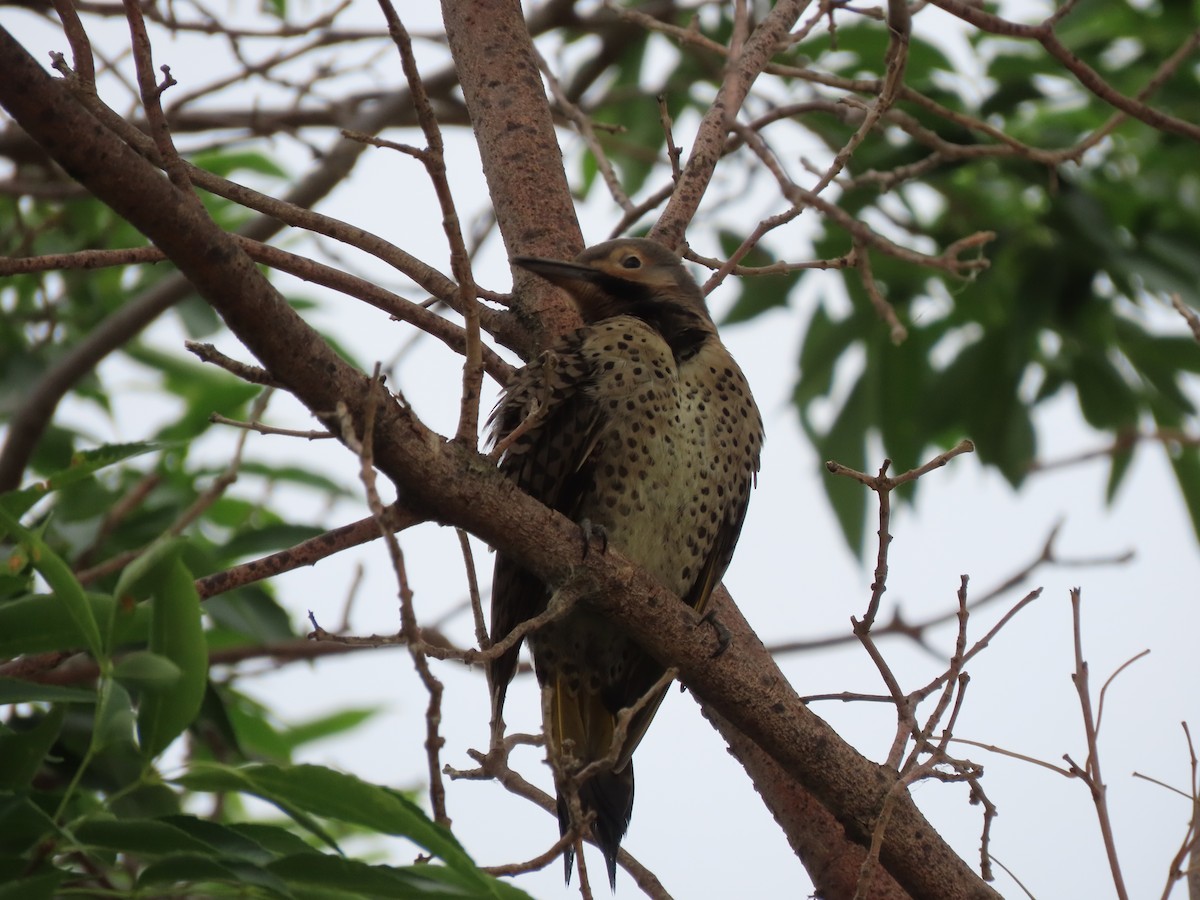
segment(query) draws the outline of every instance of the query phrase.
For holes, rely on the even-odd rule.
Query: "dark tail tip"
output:
[[[595,812],[592,828],[593,835],[605,859],[611,889],[615,891],[617,860],[620,844],[627,830],[631,818],[634,795],[634,783],[632,763],[627,763],[623,771],[603,773],[592,777],[578,788],[580,801],[584,814]],[[557,806],[561,835],[570,830],[570,813],[565,799],[560,793]],[[573,867],[574,848],[568,848],[564,854],[566,880],[569,885]]]

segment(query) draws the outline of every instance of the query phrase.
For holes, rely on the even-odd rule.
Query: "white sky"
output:
[[[1058,547],[1064,557],[1093,557],[1135,550],[1135,561],[1123,567],[1044,568],[1028,585],[971,618],[974,639],[1027,590],[1038,584],[1046,590],[969,668],[972,680],[956,734],[1058,763],[1065,752],[1081,763],[1086,752],[1073,685],[1068,589],[1083,587],[1085,652],[1096,697],[1105,678],[1133,654],[1152,649],[1108,690],[1100,747],[1121,859],[1131,896],[1158,896],[1189,817],[1187,800],[1131,775],[1135,770],[1185,788],[1189,769],[1180,720],[1197,725],[1196,587],[1200,573],[1195,538],[1162,450],[1143,448],[1112,509],[1102,505],[1108,465],[1100,461],[1032,478],[1019,496],[969,455],[923,480],[916,510],[901,507],[892,521],[891,571],[883,618],[899,607],[912,621],[952,609],[960,574],[970,574],[972,591],[979,595],[1035,557],[1054,522],[1065,521]],[[768,435],[757,492],[726,583],[766,643],[849,633],[849,616],[862,614],[870,593],[871,571],[847,553],[820,488],[823,469],[800,433],[789,400],[803,325],[817,299],[810,293],[747,325],[726,329],[725,340],[744,367],[766,418]],[[806,875],[748,781],[688,696],[672,691],[636,756],[637,802],[625,846],[678,898],[804,897],[812,890]],[[421,788],[426,782],[423,742],[425,696],[405,651],[385,650],[267,673],[243,685],[292,722],[348,707],[377,706],[383,713],[347,737],[306,747],[301,759],[331,765],[383,784]],[[956,751],[986,765],[984,788],[1001,811],[992,831],[992,851],[1039,899],[1114,895],[1087,788],[1041,768],[961,745]],[[424,173],[414,161],[383,151],[370,151],[347,184],[319,209],[375,232],[448,272],[447,258]],[[376,544],[275,580],[279,595],[298,623],[309,608],[327,628],[338,622],[355,560],[367,567],[351,621],[356,634],[396,630],[395,590],[384,548]],[[447,782],[456,835],[481,865],[534,857],[558,837],[555,819],[492,784]],[[420,618],[430,623],[464,597],[461,559],[453,532],[430,525],[401,535]],[[406,358],[394,383],[432,426],[452,432],[457,410],[459,361],[435,341],[424,340]],[[487,692],[482,674],[444,663],[435,669],[446,685],[443,762],[469,768],[467,748],[487,746]],[[344,297],[331,297],[314,319],[366,362],[391,359],[412,330]],[[800,694],[884,690],[864,651],[849,643],[842,649],[780,659]],[[103,373],[120,392],[113,424],[83,407],[70,412],[107,440],[146,438],[157,401],[145,371],[109,361]],[[981,815],[966,802],[967,788],[926,782],[913,791],[920,806],[967,861],[977,861]],[[892,739],[895,718],[884,705],[821,703],[813,708],[866,756],[882,760]],[[1037,417],[1043,458],[1051,459],[1104,444],[1105,438],[1082,425],[1070,396],[1046,404]],[[353,485],[356,464],[342,448],[252,435],[250,455],[262,459],[320,459],[327,473]],[[915,687],[943,669],[955,635],[949,626],[932,633],[940,658],[896,639],[883,647],[904,687]],[[483,208],[486,191],[469,137],[449,131],[450,172],[464,222]],[[156,42],[156,64],[166,63],[187,90],[212,78],[213,38]],[[22,12],[5,11],[0,17],[39,56],[68,47]],[[510,690],[510,727],[534,731],[539,716],[534,681],[525,678]],[[480,257],[475,278],[487,287],[505,291],[511,281],[499,242],[491,238]],[[596,194],[580,211],[587,241],[603,240],[616,219],[612,205]],[[557,863],[516,883],[539,898],[573,897]],[[403,280],[353,251],[343,251],[358,271],[394,288]],[[549,772],[532,749],[516,756],[524,774],[549,789]],[[165,320],[149,333],[155,346],[182,351],[179,328]],[[309,428],[307,416],[281,400],[270,411],[275,423]],[[297,178],[310,163],[293,145],[279,146]],[[365,515],[362,507],[343,503],[327,520],[336,525]],[[697,227],[689,236],[700,252],[717,255],[715,240]],[[447,629],[464,644],[472,637],[469,616],[458,616]],[[311,521],[324,512],[296,495],[296,520]],[[599,855],[589,852],[596,896],[606,895]],[[484,585],[490,580],[491,556],[477,545],[476,558]],[[749,202],[722,214],[750,222],[759,209]],[[1021,896],[1013,881],[998,870],[997,888],[1004,896]],[[710,301],[719,314],[734,294],[727,286]],[[392,861],[409,860],[408,845],[392,842]],[[620,897],[637,896],[623,871],[617,884]],[[360,19],[377,22],[374,4],[360,3]],[[246,481],[234,493],[257,497],[257,485]],[[219,460],[226,450],[210,440],[204,449]],[[675,137],[686,148],[688,123],[683,121]],[[244,357],[231,337],[220,348]],[[402,81],[396,65],[388,85]]]

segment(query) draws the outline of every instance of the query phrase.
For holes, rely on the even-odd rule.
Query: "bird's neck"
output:
[[[656,299],[652,299],[634,304],[626,313],[645,322],[659,333],[670,349],[677,364],[694,357],[706,341],[716,335],[711,321],[691,310]]]

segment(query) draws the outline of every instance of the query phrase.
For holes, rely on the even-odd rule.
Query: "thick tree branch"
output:
[[[575,255],[583,245],[558,142],[529,31],[518,4],[501,0],[442,0],[447,37],[471,120],[501,235],[510,256],[523,255],[564,258]],[[526,356],[550,342],[554,337],[578,325],[578,315],[557,290],[530,272],[519,270],[514,273],[515,310],[533,338],[530,346],[519,348]]]
[[[760,797],[778,823],[812,879],[816,895],[832,899],[854,897],[867,849],[851,840],[832,814],[785,769],[711,706],[702,703],[703,713],[728,743],[730,751],[749,774]],[[713,605],[715,617],[728,629],[735,643],[758,640],[722,585],[714,595]],[[877,865],[867,895],[868,900],[906,900],[910,897],[882,867]]]

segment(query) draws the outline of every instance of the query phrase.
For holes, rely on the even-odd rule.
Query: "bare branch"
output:
[[[726,137],[751,86],[769,62],[776,48],[811,0],[780,0],[755,28],[736,58],[731,57],[718,94],[700,126],[687,162],[666,210],[652,229],[649,236],[673,248],[682,245],[685,229],[695,215],[723,150]]]
[[[1107,802],[1107,788],[1101,774],[1098,743],[1098,718],[1093,716],[1091,696],[1088,681],[1088,665],[1083,658],[1082,647],[1081,592],[1080,588],[1072,588],[1071,599],[1074,644],[1075,672],[1071,675],[1078,695],[1082,714],[1088,754],[1083,768],[1074,763],[1068,755],[1063,754],[1073,772],[1087,784],[1091,792],[1117,896],[1122,900],[1128,898],[1117,854],[1115,839]]]

